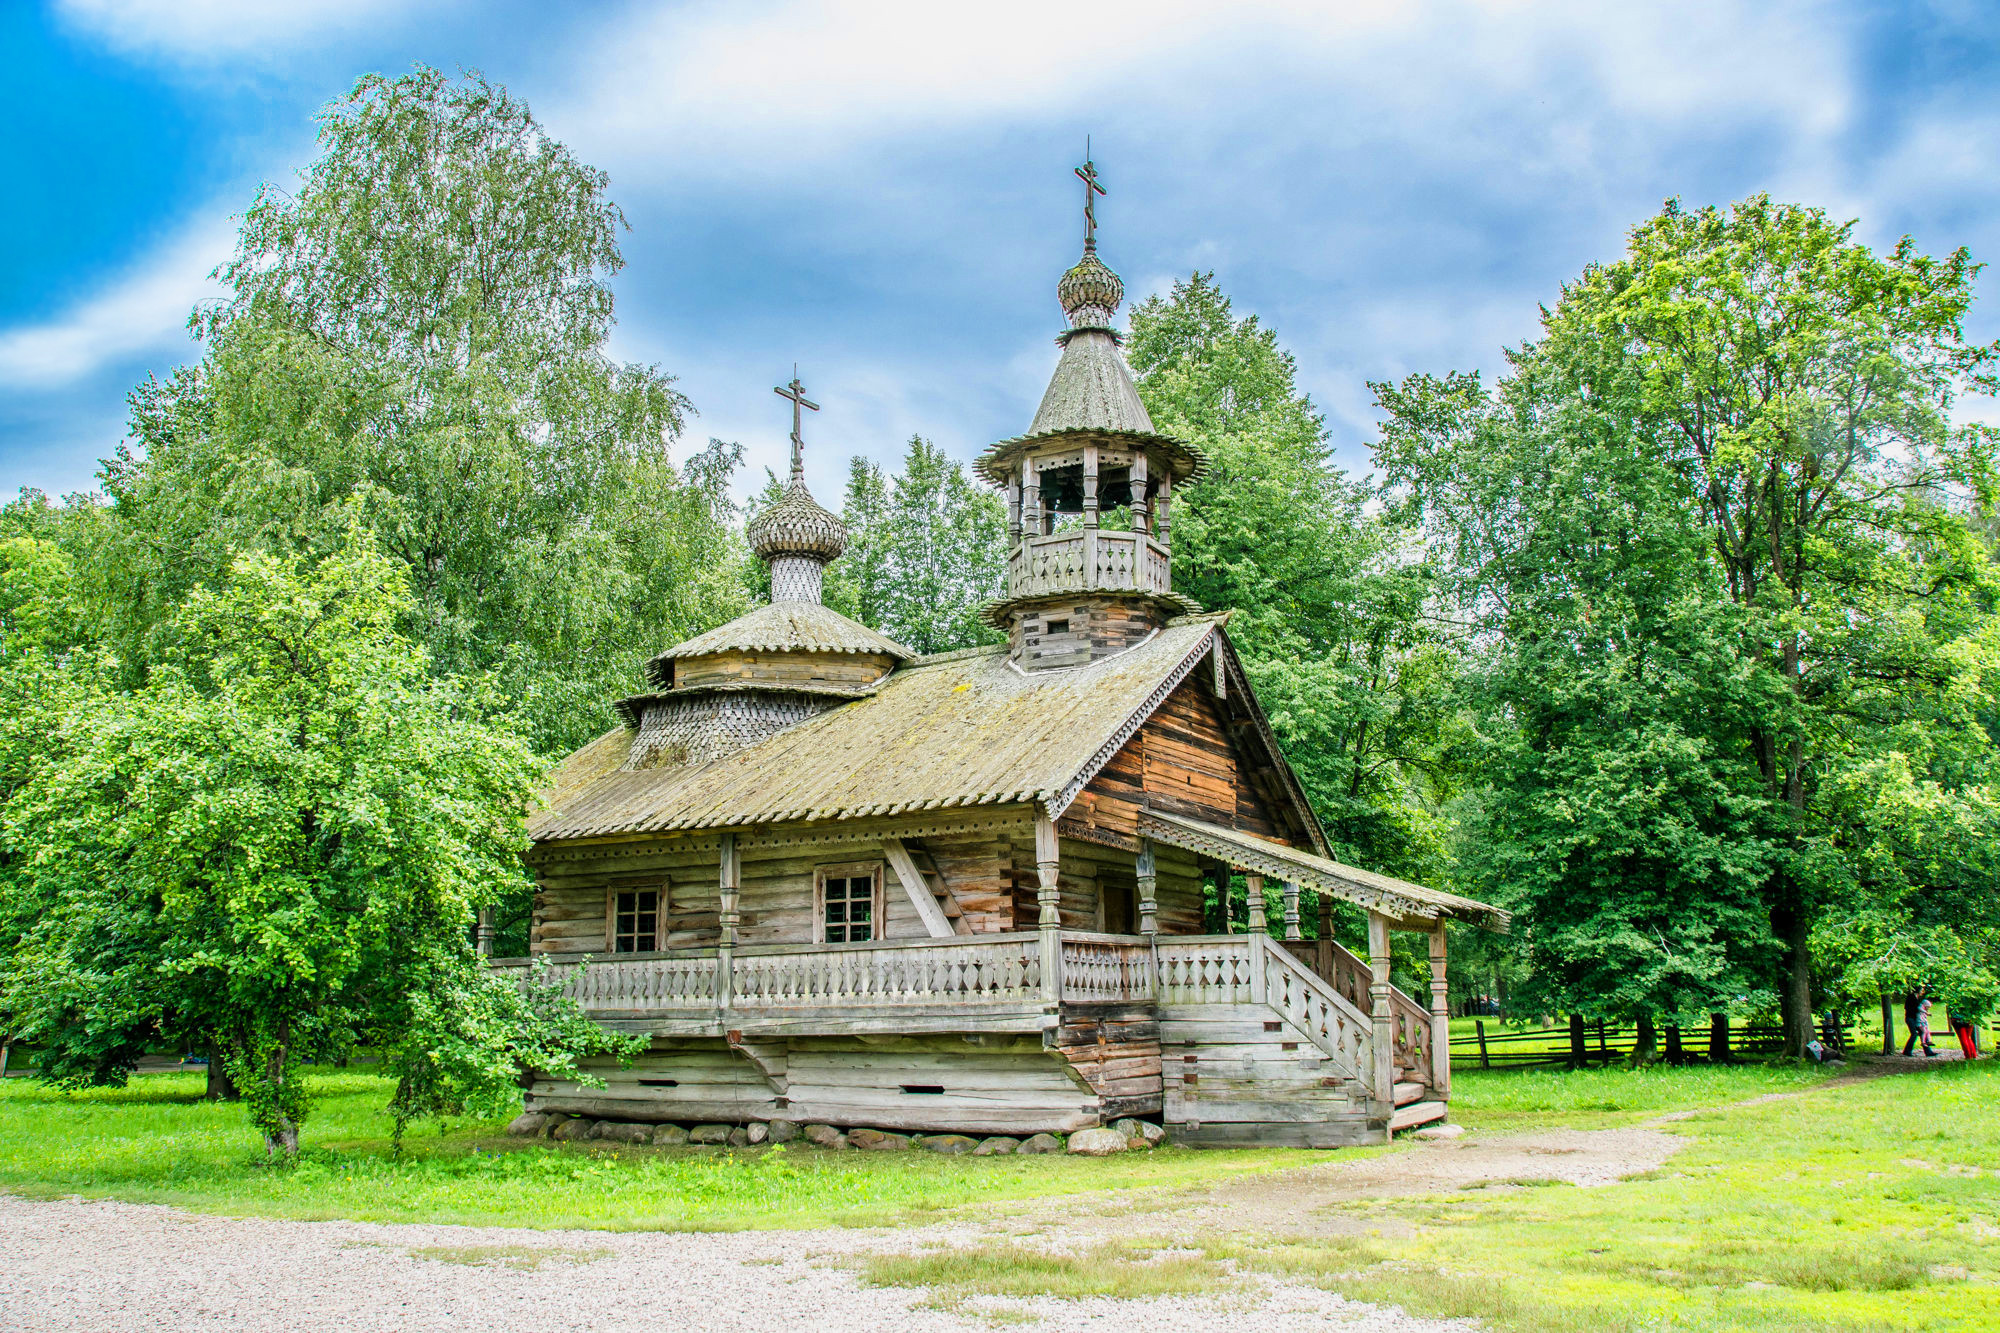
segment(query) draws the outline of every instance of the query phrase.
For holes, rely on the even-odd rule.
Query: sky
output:
[[[367,71],[478,69],[507,86],[582,160],[605,169],[628,222],[611,355],[669,370],[697,409],[680,449],[722,437],[747,449],[746,486],[785,461],[790,406],[770,394],[795,365],[822,411],[807,426],[809,482],[833,500],[853,453],[892,463],[917,432],[961,459],[1026,428],[1057,357],[1055,281],[1081,250],[1080,162],[1087,137],[1108,196],[1098,204],[1101,252],[1135,300],[1203,270],[1292,350],[1344,468],[1364,475],[1376,426],[1367,384],[1419,371],[1498,370],[1569,277],[1622,253],[1625,235],[1673,195],[1692,208],[1764,192],[1854,220],[1864,242],[2000,257],[2000,13],[1982,0],[1890,4],[1445,3],[1040,3],[489,3],[452,0],[0,0],[0,181],[0,490],[86,491],[123,437],[131,387],[200,355],[184,326],[260,183],[289,186],[314,154],[313,113]],[[2000,338],[1995,276],[1984,275],[1970,329]]]

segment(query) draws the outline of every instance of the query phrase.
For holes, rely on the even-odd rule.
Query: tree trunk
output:
[[[1795,907],[1788,913],[1786,942],[1788,950],[1785,990],[1784,1054],[1794,1058],[1806,1058],[1808,1044],[1815,1039],[1812,997],[1812,980],[1809,925],[1804,911]]]
[[[1884,993],[1880,998],[1882,1022],[1882,1055],[1891,1055],[1895,1053],[1895,1032],[1893,1010],[1891,997]]]
[[[208,1050],[205,1099],[209,1101],[235,1101],[240,1099],[240,1092],[229,1075],[220,1052],[212,1046]]]
[[[1658,1058],[1658,1046],[1656,1029],[1653,1015],[1649,1012],[1642,1012],[1637,1016],[1635,1046],[1631,1062],[1636,1066],[1646,1065]]]
[[[1734,1058],[1729,1050],[1729,1016],[1723,1012],[1712,1013],[1709,1040],[1709,1058],[1714,1063],[1734,1063]]]
[[[1671,1065],[1678,1066],[1685,1062],[1685,1055],[1682,1043],[1682,1029],[1678,1023],[1667,1025],[1664,1060]]]

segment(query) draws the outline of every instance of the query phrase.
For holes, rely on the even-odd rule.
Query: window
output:
[[[613,917],[613,950],[619,954],[654,950],[658,947],[659,895],[658,890],[615,891]]]
[[[1046,633],[1051,636],[1065,634],[1069,631],[1070,623],[1066,617],[1062,619],[1049,619],[1046,624]]]
[[[864,942],[880,938],[880,899],[881,870],[878,864],[823,867],[819,873],[817,922],[819,941],[829,943]]]

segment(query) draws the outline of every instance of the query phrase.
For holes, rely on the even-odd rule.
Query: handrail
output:
[[[1253,935],[1266,972],[1264,1001],[1304,1033],[1349,1077],[1368,1079],[1372,1057],[1372,1019],[1303,964],[1280,942],[1263,935]]]
[[[1296,960],[1315,973],[1337,993],[1365,1012],[1372,1012],[1372,969],[1368,963],[1332,939],[1313,941],[1286,941],[1283,948]],[[1428,1009],[1392,984],[1389,993],[1391,1016],[1392,1044],[1399,1076],[1429,1086],[1433,1083],[1431,1016]]]

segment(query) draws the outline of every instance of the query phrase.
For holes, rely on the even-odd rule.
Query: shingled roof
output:
[[[830,710],[727,757],[693,768],[624,770],[636,731],[619,727],[571,756],[552,778],[547,807],[530,818],[529,833],[537,841],[855,817],[978,805],[1034,802],[1059,809],[1111,758],[1150,713],[1213,650],[1219,617],[1198,617],[1174,623],[1134,649],[1079,668],[1025,673],[1008,662],[1004,645],[921,659],[896,670],[872,696]]]
[[[674,660],[723,652],[812,652],[882,654],[903,662],[917,655],[897,642],[815,601],[773,601],[721,626],[686,641],[656,656],[646,665],[649,678],[662,682],[665,664]]]

